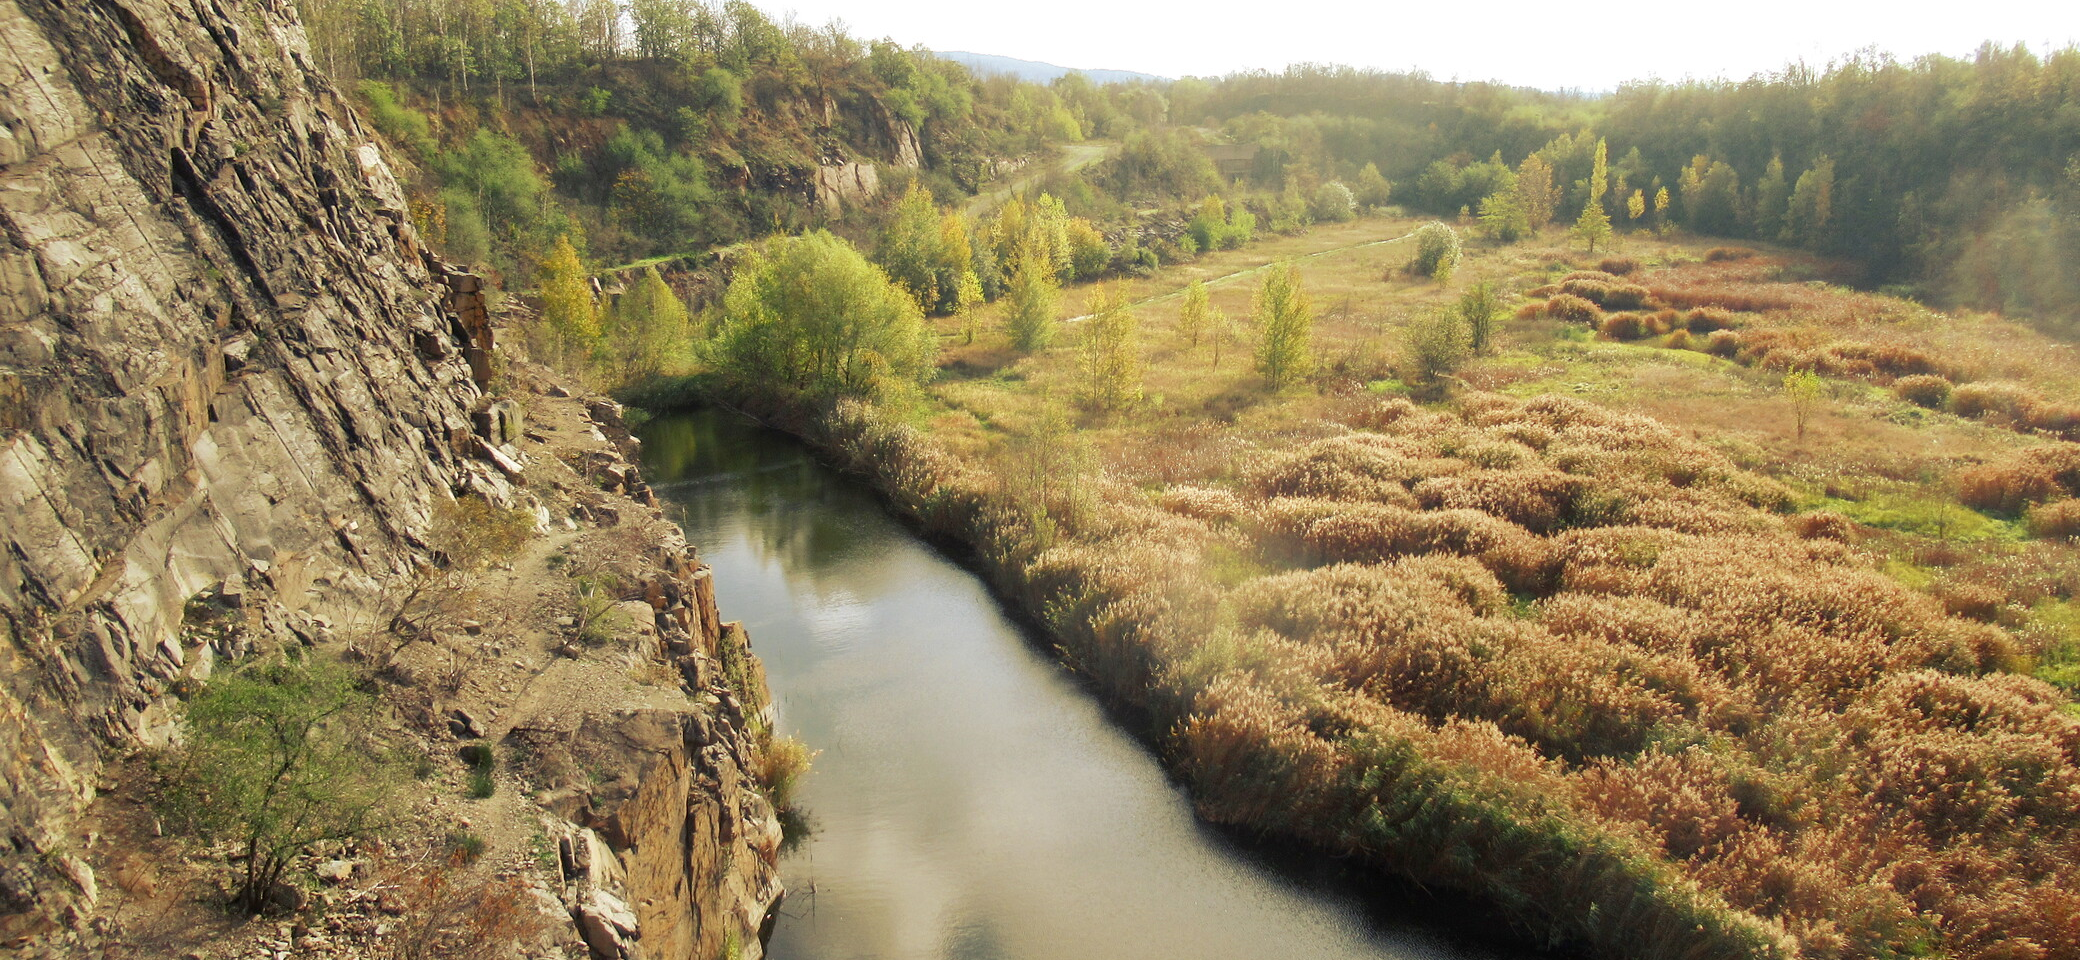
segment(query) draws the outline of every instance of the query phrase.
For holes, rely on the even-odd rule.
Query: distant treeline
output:
[[[1801,67],[1741,82],[1637,83],[1597,98],[1313,65],[1207,81],[1183,80],[1169,88],[1173,120],[1217,126],[1232,138],[1260,144],[1259,177],[1348,177],[1370,162],[1395,181],[1398,202],[1440,213],[1472,212],[1534,153],[1549,164],[1564,195],[1558,214],[1571,217],[1585,201],[1594,140],[1607,138],[1615,187],[1605,199],[1615,222],[1626,224],[1632,191],[1640,191],[1651,220],[1655,193],[1671,191],[1665,218],[1699,233],[1786,243],[1858,260],[1874,283],[1902,284],[1929,299],[2032,316],[2072,329],[2080,302],[2080,167],[2080,52],[2068,47],[2042,58],[2028,50],[1987,45],[1968,61],[1932,55],[1908,63],[1864,55],[1819,71]]]
[[[628,260],[827,224],[857,240],[870,237],[901,191],[840,223],[809,205],[818,166],[855,158],[930,187],[942,201],[970,194],[1009,161],[1092,136],[1121,141],[1119,155],[1078,177],[1052,176],[1038,185],[1120,238],[1152,204],[1188,209],[1210,194],[1249,204],[1269,230],[1302,229],[1348,189],[1361,207],[1392,202],[1443,215],[1479,216],[1498,235],[1577,215],[1588,197],[1596,141],[1608,142],[1610,187],[1601,202],[1619,230],[1670,229],[1783,243],[1855,259],[1873,285],[1893,285],[1939,303],[2004,310],[2070,328],[2079,316],[2080,168],[2080,51],[1985,47],[1969,60],[1932,56],[1905,63],[1867,54],[1820,70],[1799,67],[1741,82],[1637,83],[1598,97],[1319,65],[1176,82],[1099,85],[1073,74],[1046,85],[988,78],[922,51],[771,17],[742,0],[301,0],[321,64],[368,95],[379,126],[420,153],[427,233],[459,256],[524,270],[559,234],[572,233],[592,260]],[[1197,147],[1213,140],[1259,147],[1242,183],[1223,182]],[[914,174],[890,161],[922,162]]]
[[[560,235],[570,234],[591,259],[610,262],[677,253],[777,232],[797,232],[833,218],[812,208],[817,168],[853,160],[879,165],[883,178],[921,177],[942,195],[964,195],[993,174],[995,158],[1024,156],[1085,135],[1092,125],[1084,102],[1104,97],[1086,83],[1048,87],[999,77],[981,81],[957,64],[884,41],[864,42],[839,29],[778,22],[741,0],[718,4],[677,0],[301,0],[318,61],[335,79],[361,92],[377,126],[419,163],[420,227],[452,254],[526,274]]]

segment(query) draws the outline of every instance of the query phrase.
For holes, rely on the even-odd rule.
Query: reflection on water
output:
[[[657,419],[644,429],[649,476],[661,493],[683,506],[686,532],[715,569],[723,615],[744,621],[768,671],[782,727],[820,753],[798,792],[817,829],[782,862],[790,896],[768,950],[776,958],[1022,958],[1424,958],[1501,956],[1495,949],[1459,946],[1433,930],[1369,914],[1345,884],[1274,866],[1193,820],[1188,802],[1143,747],[1114,726],[1089,696],[1008,622],[978,579],[901,529],[863,489],[814,462],[800,445],[721,413],[705,412]]]

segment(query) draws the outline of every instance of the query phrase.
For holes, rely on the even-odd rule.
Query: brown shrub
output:
[[[1613,286],[1614,277],[1609,280],[1590,279],[1586,278],[1564,280],[1560,286],[1560,293],[1580,297],[1602,306]]]
[[[1706,340],[1705,352],[1724,358],[1733,359],[1740,353],[1742,340],[1740,334],[1730,330],[1718,330],[1711,333]]]
[[[2045,539],[2080,539],[2080,499],[2068,498],[2038,505],[2028,510],[2026,524],[2032,536]]]
[[[1949,402],[1953,386],[1952,382],[1941,376],[1929,374],[1919,374],[1901,377],[1892,384],[1892,391],[1902,400],[1924,408],[1940,410]]]
[[[1991,624],[1997,620],[2005,598],[2001,591],[1986,584],[1946,580],[1936,584],[1931,591],[1942,603],[1946,611],[1953,615]]]
[[[2012,515],[2018,513],[2030,504],[2055,499],[2061,492],[2055,477],[2041,466],[2023,461],[2005,465],[1984,465],[1959,471],[1954,477],[1960,501],[1977,509]]]
[[[1676,310],[1664,308],[1656,311],[1647,317],[1651,331],[1656,334],[1664,334],[1677,330],[1688,330],[1682,315]]]
[[[1358,434],[1313,442],[1300,450],[1269,458],[1244,475],[1244,485],[1262,497],[1319,497],[1336,500],[1378,502],[1414,506],[1404,484],[1439,470],[1416,450],[1391,438],[1377,434]]]
[[[1523,470],[1475,470],[1451,476],[1426,478],[1416,483],[1412,491],[1417,501],[1430,510],[1473,509],[1495,516],[1537,533],[1549,533],[1574,519],[1576,503],[1590,487],[1586,479],[1550,469]]]
[[[1597,269],[1606,274],[1621,276],[1629,275],[1635,272],[1641,267],[1636,259],[1628,257],[1611,257],[1599,262]]]
[[[1547,317],[1567,322],[1593,326],[1601,316],[1601,311],[1595,303],[1583,297],[1569,293],[1560,293],[1545,301],[1543,311]]]
[[[1634,340],[1643,338],[1651,332],[1646,320],[1637,313],[1612,313],[1602,320],[1600,332],[1604,337],[1615,340]]]
[[[2080,405],[2058,403],[2041,399],[2037,399],[2028,405],[2024,413],[2024,423],[2030,429],[2059,435],[2071,439],[2080,439]]]
[[[1734,247],[1716,247],[1707,250],[1704,256],[1704,260],[1709,263],[1742,260],[1754,257],[1756,252],[1750,248]]]
[[[1648,307],[1652,299],[1650,291],[1642,286],[1628,283],[1612,286],[1601,304],[1607,308],[1614,309],[1640,309]]]
[[[2029,449],[2022,454],[2020,461],[2045,472],[2069,495],[2080,497],[2080,443],[2055,443]]]
[[[1678,330],[1668,335],[1665,345],[1668,349],[1683,350],[1690,350],[1695,348],[1691,335],[1685,330]]]
[[[1806,540],[1825,539],[1846,543],[1852,543],[1857,525],[1846,516],[1838,512],[1821,510],[1798,514],[1787,519],[1788,526],[1796,536]]]
[[[1534,299],[1521,303],[1514,312],[1513,317],[1518,320],[1528,320],[1535,319],[1546,314],[1548,305],[1543,301]]]
[[[1240,499],[1232,492],[1220,489],[1191,486],[1179,486],[1163,491],[1158,500],[1158,505],[1168,511],[1187,517],[1212,522],[1229,520],[1239,515],[1243,509]]]
[[[1952,411],[1958,415],[1975,419],[1995,416],[2018,421],[2022,420],[2028,407],[2037,399],[2033,392],[2017,384],[1993,382],[1989,383],[1970,383],[1958,386],[1951,393],[1950,402]]]
[[[1739,322],[1737,317],[1730,311],[1712,306],[1701,306],[1690,309],[1684,316],[1685,327],[1692,333],[1707,333],[1734,328]]]
[[[1561,284],[1561,293],[1581,297],[1607,309],[1638,309],[1647,305],[1651,295],[1646,288],[1635,284],[1594,279],[1568,279]]]

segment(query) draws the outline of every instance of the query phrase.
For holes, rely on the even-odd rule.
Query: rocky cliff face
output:
[[[0,498],[0,943],[18,943],[77,921],[100,894],[73,824],[101,789],[110,757],[172,736],[171,688],[268,643],[326,643],[327,624],[353,620],[412,559],[436,502],[470,491],[505,505],[538,501],[480,431],[493,344],[477,282],[421,249],[380,151],[330,85],[318,76],[288,0],[0,0]],[[686,706],[666,724],[708,734],[681,736],[677,762],[688,774],[658,780],[682,815],[649,818],[675,831],[710,807],[755,820],[761,811],[738,794],[749,752],[741,717]],[[721,865],[687,862],[624,879],[632,903],[658,895],[640,884],[681,884],[674,901],[689,911],[756,915],[777,892],[761,857],[746,857],[726,884]],[[205,592],[241,603],[252,628],[229,640],[183,629],[192,599]],[[659,604],[658,627],[699,622]],[[688,567],[659,582],[694,581],[683,545],[671,562]]]

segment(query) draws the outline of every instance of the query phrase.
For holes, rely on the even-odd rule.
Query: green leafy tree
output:
[[[1208,314],[1206,335],[1211,347],[1211,368],[1218,370],[1226,349],[1237,341],[1237,332],[1235,322],[1219,306],[1212,306]]]
[[[1362,208],[1385,207],[1390,201],[1392,193],[1392,184],[1383,176],[1375,163],[1367,162],[1359,174],[1353,191],[1357,202]]]
[[[550,351],[561,365],[590,355],[599,343],[600,325],[588,276],[568,236],[559,236],[548,255],[541,262],[536,273],[542,302],[542,319],[548,331]]]
[[[1594,151],[1592,172],[1588,182],[1588,197],[1574,227],[1574,233],[1588,244],[1589,252],[1593,254],[1600,242],[1607,242],[1612,236],[1611,222],[1602,202],[1608,188],[1607,148],[1604,140],[1599,139]]]
[[[169,821],[210,841],[235,843],[244,869],[235,893],[237,904],[255,913],[266,907],[293,860],[318,842],[366,837],[390,822],[397,777],[380,748],[365,738],[375,728],[373,700],[342,667],[313,659],[303,663],[267,662],[215,677],[189,703],[183,717],[183,746],[170,759],[159,805]]]
[[[1356,214],[1357,204],[1354,192],[1340,181],[1331,180],[1323,183],[1317,189],[1309,205],[1309,211],[1316,222],[1342,222],[1350,220]]]
[[[1297,269],[1293,264],[1287,263],[1269,270],[1252,302],[1252,320],[1258,331],[1256,366],[1270,390],[1280,390],[1306,376],[1313,369],[1310,342],[1313,313],[1312,302],[1302,288]]]
[[[872,395],[921,382],[930,375],[935,342],[914,299],[845,241],[822,230],[796,237],[776,238],[740,266],[725,295],[720,325],[710,346],[711,357],[725,374],[761,385],[781,385],[815,394]]]
[[[1052,267],[1044,253],[1030,246],[1022,251],[1016,260],[1006,296],[1006,319],[1007,331],[1015,348],[1026,353],[1044,349],[1052,340],[1056,323],[1058,289]]]
[[[1094,410],[1103,412],[1121,409],[1138,402],[1142,395],[1143,365],[1139,354],[1138,319],[1128,306],[1124,291],[1116,286],[1100,285],[1093,290],[1088,303],[1088,317],[1083,321],[1079,346],[1079,363],[1087,403]]]
[[[684,304],[654,266],[645,269],[633,289],[622,296],[608,317],[604,349],[617,364],[620,381],[629,383],[657,375],[663,370],[669,357],[681,348],[689,334],[689,318]]]
[[[1434,387],[1464,364],[1473,352],[1468,327],[1456,309],[1434,310],[1410,323],[1403,331],[1403,344],[1408,363],[1408,376],[1416,383]]]
[[[1803,442],[1812,412],[1822,395],[1823,383],[1819,375],[1811,369],[1794,369],[1783,378],[1784,394],[1793,407],[1797,439]]]
[[[1490,283],[1475,283],[1462,294],[1455,305],[1454,310],[1465,330],[1468,348],[1475,354],[1485,354],[1491,345],[1495,323],[1503,311],[1502,303]]]
[[[935,310],[940,300],[939,269],[943,256],[942,218],[930,190],[913,182],[895,209],[877,247],[877,260],[893,281],[905,289],[922,310]]]
[[[969,270],[962,273],[956,288],[955,301],[955,312],[965,343],[972,344],[976,337],[978,325],[978,307],[984,300],[984,290],[976,271]]]
[[[1815,163],[1813,167],[1800,175],[1790,198],[1783,228],[1783,239],[1811,246],[1819,246],[1833,217],[1834,161],[1823,155]]]
[[[1462,251],[1460,238],[1453,228],[1439,221],[1433,221],[1415,230],[1416,251],[1408,266],[1409,271],[1415,275],[1432,277],[1441,283],[1447,282],[1458,264]]]
[[[1177,335],[1191,347],[1196,347],[1207,328],[1209,299],[1203,280],[1195,279],[1187,287],[1184,293],[1176,327]]]
[[[1790,194],[1790,185],[1787,180],[1780,155],[1773,155],[1755,188],[1752,211],[1755,235],[1766,239],[1776,237],[1782,232]]]
[[[1491,238],[1505,242],[1514,242],[1532,234],[1532,224],[1522,205],[1522,198],[1519,192],[1512,188],[1492,193],[1480,202],[1478,217],[1481,230]]]

